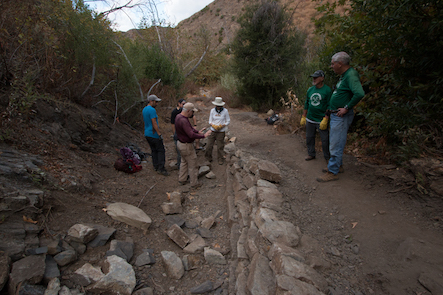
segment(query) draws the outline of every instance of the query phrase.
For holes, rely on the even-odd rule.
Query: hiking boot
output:
[[[161,174],[165,176],[169,176],[169,174],[167,170],[159,170],[157,171],[160,175]]]
[[[338,176],[339,175],[334,175],[334,174],[328,171],[328,172],[325,173],[325,174],[318,178],[317,179],[318,182],[325,182],[334,181],[339,179]]]
[[[344,173],[344,169],[343,166],[340,166],[339,169],[339,173]],[[322,170],[323,173],[327,173],[328,171],[327,167],[323,169]]]
[[[315,156],[308,156],[308,157],[304,159],[307,161],[314,160],[315,158]]]
[[[196,183],[198,184],[191,186],[191,189],[198,189],[204,184],[200,183]]]

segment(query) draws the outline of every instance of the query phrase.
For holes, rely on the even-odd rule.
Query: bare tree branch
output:
[[[138,104],[144,101],[144,99],[140,100],[142,101],[137,101],[135,102],[128,108],[124,111],[122,112],[120,116],[123,116],[125,113]],[[161,80],[160,78],[157,82],[152,85],[147,94],[147,96],[149,96],[151,91],[157,84],[161,82]]]
[[[189,76],[199,65],[203,59],[209,48],[209,45],[207,45],[205,50],[204,52],[197,63],[185,76],[185,78]]]
[[[100,92],[101,93],[99,93],[93,97],[97,97],[100,96],[107,87],[113,82],[115,82],[115,80],[111,80]]]
[[[81,94],[80,98],[83,98],[84,96],[90,88],[94,83],[95,77],[96,68],[95,61],[95,55],[94,57],[94,61],[93,65],[92,74],[91,80],[89,84],[82,94]]]
[[[126,8],[129,9],[141,6],[141,4],[135,4],[131,5],[131,4],[133,1],[134,0],[130,0],[125,4],[120,6],[116,6],[110,7],[112,8],[108,10],[100,13],[99,16],[106,16],[116,11],[121,10]]]
[[[133,68],[131,63],[129,59],[125,53],[123,49],[119,44],[114,41],[113,41],[119,48],[124,56],[126,60],[133,71]],[[139,88],[141,100],[143,100],[143,93],[141,87],[134,71],[133,72],[133,76]]]

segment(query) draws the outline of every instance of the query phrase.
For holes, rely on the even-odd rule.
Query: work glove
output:
[[[319,127],[321,131],[322,130],[326,130],[327,128],[328,122],[328,118],[324,117],[321,122]]]
[[[306,117],[304,116],[303,115],[300,122],[300,126],[302,127],[306,125]]]
[[[162,135],[159,135],[159,138],[162,142],[163,140],[163,139]]]

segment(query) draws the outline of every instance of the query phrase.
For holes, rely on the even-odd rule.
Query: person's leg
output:
[[[339,169],[342,164],[342,160],[344,149],[346,144],[347,136],[347,132],[352,121],[354,116],[354,114],[351,109],[345,116],[339,117],[334,114],[331,115],[330,124],[330,159],[328,165],[328,171],[336,175],[339,173]]]
[[[163,142],[163,140],[157,139],[157,144],[158,156],[157,154],[158,160],[158,170],[161,171],[166,171],[165,166],[165,148]]]
[[[315,144],[316,126],[317,125],[310,122],[306,122],[306,142],[307,146],[308,156],[316,158]]]
[[[149,137],[145,137],[150,147],[151,151],[152,162],[154,167],[155,172],[156,171],[159,170],[158,156],[158,152],[156,143],[155,138]]]
[[[216,136],[216,132],[212,132],[210,136],[208,137],[207,138],[207,145],[205,153],[205,157],[208,161],[212,161],[212,158],[213,148]]]
[[[330,157],[329,144],[329,131],[328,129],[324,130],[320,130],[319,128],[320,139],[321,138],[323,154],[326,161],[328,161]]]
[[[188,170],[190,181],[191,186],[193,187],[197,186],[198,182],[198,174],[197,161],[197,157],[196,152],[192,144],[188,144],[189,153],[188,162]]]
[[[179,150],[177,146],[178,139],[177,138],[176,134],[174,134],[174,143],[176,148],[177,156],[177,167],[179,170],[180,166],[181,160],[181,155]]]
[[[216,133],[217,154],[218,160],[220,161],[224,161],[224,144],[225,132],[220,132]]]
[[[181,162],[179,170],[179,182],[184,183],[187,181],[188,173],[188,156],[189,158],[188,152],[186,148],[187,144],[184,144],[180,142],[177,142],[177,147],[181,155]]]

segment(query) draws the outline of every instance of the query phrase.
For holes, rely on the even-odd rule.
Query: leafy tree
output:
[[[340,50],[348,51],[360,68],[367,93],[360,107],[365,117],[367,136],[394,145],[400,144],[400,160],[426,152],[440,154],[443,146],[441,127],[443,123],[441,116],[443,109],[443,13],[443,2],[439,0],[375,0],[371,1],[353,0],[346,2],[342,0],[319,6],[319,10],[325,13],[317,22],[318,31],[326,35],[327,45],[323,53],[324,62],[329,63],[332,54]],[[346,13],[336,13],[340,10]]]
[[[248,7],[243,15],[239,18],[240,28],[231,46],[234,57],[234,71],[240,82],[238,93],[243,100],[255,109],[272,107],[278,103],[281,97],[285,96],[288,89],[296,87],[296,80],[297,68],[304,53],[303,47],[305,36],[297,30],[292,24],[291,14],[277,2],[265,1]]]

